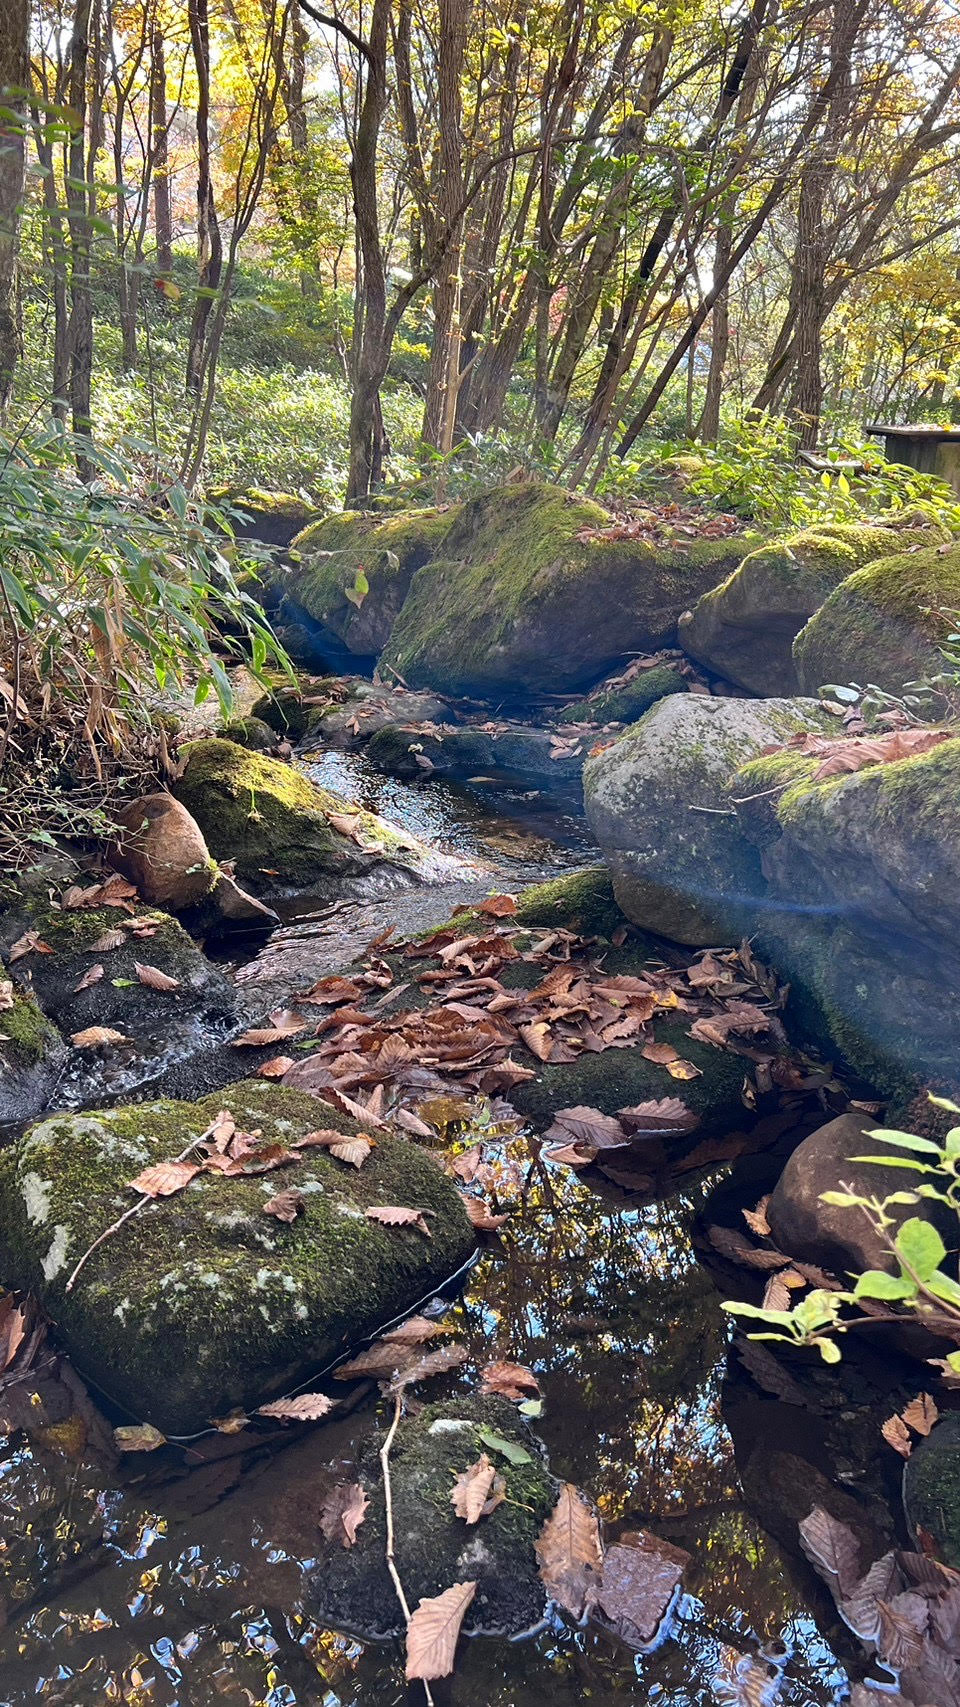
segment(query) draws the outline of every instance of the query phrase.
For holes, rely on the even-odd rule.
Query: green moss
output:
[[[647,670],[638,672],[631,681],[618,688],[598,689],[586,698],[564,707],[558,718],[561,723],[578,722],[606,723],[635,721],[652,705],[669,694],[687,692],[689,684],[686,677],[674,666],[663,664]]]
[[[940,648],[954,625],[949,612],[960,609],[960,545],[947,550],[937,547],[887,557],[853,573],[832,592],[794,641],[794,657],[801,684],[813,692],[826,682],[871,684],[898,693],[907,682],[938,673],[945,667]]]
[[[59,1033],[39,1008],[32,996],[18,992],[15,996],[13,1006],[0,1012],[0,1033],[14,1046],[13,1053],[20,1061],[30,1063],[40,1060],[49,1049],[59,1043]]]
[[[429,561],[443,541],[459,510],[451,509],[417,510],[385,515],[352,511],[334,515],[306,529],[294,542],[296,559],[290,582],[292,595],[316,621],[326,624],[356,652],[377,652],[384,643],[416,570]],[[348,596],[362,567],[370,588],[360,608]]]
[[[609,938],[613,931],[627,923],[614,898],[612,881],[607,868],[602,866],[567,874],[555,879],[526,888],[520,896],[516,918],[518,924],[525,926],[558,926],[584,935]]]
[[[254,718],[265,723],[283,738],[298,742],[307,731],[310,712],[303,702],[299,691],[287,688],[265,695],[254,704],[251,714]],[[310,692],[323,692],[324,683],[320,682]]]
[[[937,1544],[937,1556],[947,1565],[960,1569],[960,1431],[955,1417],[949,1417],[925,1440],[921,1441],[909,1460],[905,1474],[906,1505],[911,1523],[933,1537]]]
[[[415,576],[386,648],[385,659],[411,684],[467,693],[501,687],[514,695],[572,685],[598,674],[593,656],[584,648],[583,601],[609,613],[611,640],[601,659],[622,656],[644,637],[654,646],[671,637],[679,611],[719,578],[744,544],[707,540],[658,544],[591,537],[609,526],[610,516],[597,504],[553,485],[519,484],[497,489],[466,504],[445,538],[441,551]],[[551,631],[556,633],[557,645],[547,644]]]
[[[276,734],[270,724],[257,716],[251,715],[229,724],[220,731],[220,738],[234,742],[239,745],[254,751],[269,752],[276,746]]]
[[[729,786],[736,805],[737,815],[755,846],[764,848],[777,839],[781,831],[782,820],[780,814],[785,802],[787,812],[792,799],[809,785],[810,779],[821,761],[794,751],[785,751],[760,757],[740,767]]]
[[[320,788],[294,767],[239,747],[232,742],[209,738],[189,746],[187,767],[173,790],[197,820],[214,855],[220,859],[235,858],[240,879],[256,884],[304,886],[325,875],[359,867],[362,856],[356,846],[331,828],[329,813],[355,814],[358,809]],[[365,839],[387,855],[401,851],[403,840],[371,813],[359,812],[360,827]]]
[[[307,1095],[256,1079],[229,1087],[195,1104],[162,1102],[104,1112],[56,1116],[32,1128],[17,1150],[18,1191],[0,1207],[16,1278],[41,1290],[79,1366],[122,1405],[170,1432],[188,1430],[238,1404],[248,1406],[301,1378],[429,1290],[466,1259],[474,1241],[457,1193],[424,1151],[384,1136],[359,1172],[319,1150],[309,1150],[296,1167],[244,1179],[202,1174],[177,1196],[153,1203],[100,1248],[85,1266],[82,1282],[67,1294],[66,1281],[79,1256],[132,1199],[128,1183],[145,1165],[174,1157],[205,1129],[220,1108],[229,1108],[240,1127],[261,1132],[265,1143],[287,1143],[322,1124],[350,1132],[358,1127]],[[363,1209],[376,1204],[406,1204],[432,1211],[430,1241],[415,1230],[383,1227],[364,1218]],[[289,1226],[262,1215],[263,1202],[277,1191],[295,1183],[304,1193],[304,1212]]]

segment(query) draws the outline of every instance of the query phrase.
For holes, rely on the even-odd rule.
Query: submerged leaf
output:
[[[552,1598],[575,1618],[581,1618],[585,1610],[596,1598],[603,1558],[598,1519],[574,1484],[566,1483],[555,1507],[545,1524],[536,1545],[541,1577]]]
[[[452,1672],[456,1647],[463,1619],[475,1595],[477,1584],[473,1581],[454,1584],[437,1597],[421,1599],[411,1618],[406,1637],[406,1681],[418,1679],[428,1681],[447,1676]]]
[[[364,1520],[370,1501],[362,1486],[355,1483],[347,1485],[337,1485],[327,1494],[320,1508],[319,1521],[322,1532],[327,1540],[337,1540],[346,1549],[356,1544],[358,1528]]]
[[[304,1393],[291,1398],[275,1400],[257,1407],[257,1414],[283,1421],[308,1421],[321,1420],[336,1406],[337,1401],[323,1394],[317,1393]]]

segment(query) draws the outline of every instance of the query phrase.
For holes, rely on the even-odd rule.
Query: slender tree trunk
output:
[[[26,95],[29,72],[29,0],[6,0],[0,11],[0,104],[14,116],[0,122],[0,423],[5,418],[10,402],[16,365],[21,352],[18,270],[20,222],[25,179],[26,147],[25,143]]]
[[[69,391],[73,431],[84,438],[92,432],[91,394],[93,357],[93,316],[91,270],[92,248],[91,212],[86,142],[87,82],[90,31],[93,20],[93,0],[77,0],[70,49],[68,96],[71,113],[71,128],[68,148],[67,217],[70,234],[70,362]],[[91,479],[95,470],[81,449],[77,457],[78,472],[83,480]]]
[[[351,159],[351,174],[358,245],[362,262],[362,289],[357,298],[354,339],[355,373],[349,428],[349,462],[346,504],[361,505],[367,499],[382,453],[382,421],[378,394],[389,356],[386,340],[386,274],[380,235],[377,193],[377,155],[380,129],[387,100],[386,63],[391,0],[374,0],[365,66],[366,77],[356,138]]]
[[[189,24],[198,84],[197,122],[198,156],[197,202],[198,206],[198,288],[190,332],[186,368],[186,387],[188,394],[198,395],[201,385],[204,343],[213,302],[220,285],[223,263],[223,247],[213,190],[210,133],[210,60],[208,0],[189,0]]]
[[[168,128],[165,49],[162,29],[157,25],[151,32],[151,75],[150,79],[151,145],[153,168],[153,197],[157,271],[162,276],[170,275],[173,267],[173,230],[172,207],[169,173]]]
[[[462,77],[471,0],[439,0],[438,104],[440,128],[440,174],[437,198],[437,223],[451,235],[445,261],[433,286],[434,331],[422,433],[425,442],[445,454],[452,448],[457,383],[460,361],[460,309],[463,218],[459,213],[463,197],[462,128]]]
[[[714,443],[718,436],[725,367],[729,343],[729,290],[725,286],[716,299],[711,314],[711,349],[705,399],[698,436],[707,443]],[[722,274],[726,271],[732,244],[732,211],[731,218],[724,220],[719,229],[715,249],[714,270]]]

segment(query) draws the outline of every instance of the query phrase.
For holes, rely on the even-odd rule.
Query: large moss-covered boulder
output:
[[[728,573],[745,550],[743,536],[717,540],[667,536],[658,544],[622,537],[600,505],[555,486],[520,483],[495,490],[463,505],[437,553],[414,577],[383,657],[410,685],[515,702],[547,692],[575,692],[589,686],[632,651],[648,651],[673,640],[679,615]]]
[[[237,536],[281,547],[287,546],[319,513],[319,507],[301,494],[251,485],[246,487],[216,487],[208,494],[214,503],[221,504],[227,508],[233,530]]]
[[[822,603],[847,576],[878,559],[919,546],[930,546],[950,538],[945,528],[914,518],[914,525],[821,524],[769,543],[750,553],[726,580],[703,595],[692,611],[679,619],[678,635],[685,650],[720,675],[757,694],[772,695],[795,692],[798,685],[792,650],[794,638]]]
[[[331,516],[307,528],[295,541],[296,557],[288,579],[289,592],[314,620],[333,632],[352,654],[369,657],[381,653],[408,591],[413,574],[440,549],[458,509],[416,509],[389,515],[349,511]],[[370,590],[358,603],[347,595],[354,588],[361,568]]]
[[[612,873],[617,901],[631,920],[680,942],[703,946],[738,938],[756,929],[758,907],[764,892],[759,853],[740,825],[727,791],[733,775],[746,760],[802,731],[826,727],[827,720],[814,701],[801,699],[739,700],[687,694],[664,699],[587,764],[583,777],[587,816]]]
[[[258,894],[335,887],[344,879],[369,872],[376,862],[389,862],[414,874],[422,849],[377,817],[316,786],[301,770],[224,740],[208,739],[191,745],[184,774],[175,785],[176,794],[198,822],[215,857],[235,861],[237,875]],[[330,818],[346,820],[354,833],[344,834]]]
[[[906,683],[941,673],[945,667],[941,647],[955,626],[954,614],[960,606],[960,543],[889,556],[851,574],[829,596],[798,635],[792,653],[802,690],[813,693],[825,684],[871,684],[898,694]]]
[[[356,1125],[305,1094],[257,1079],[228,1087],[195,1104],[160,1101],[132,1107],[54,1116],[35,1126],[3,1159],[0,1241],[7,1251],[5,1278],[40,1295],[79,1369],[125,1410],[171,1434],[190,1432],[237,1406],[248,1409],[301,1382],[458,1270],[473,1249],[473,1235],[455,1187],[422,1149],[384,1135],[359,1171],[315,1147],[276,1170],[240,1178],[202,1172],[176,1195],[154,1200],[95,1250],[68,1291],[69,1278],[86,1249],[137,1199],[129,1184],[145,1167],[173,1159],[205,1131],[221,1108],[229,1110],[242,1130],[258,1134],[261,1148],[289,1145],[321,1125],[356,1133]],[[365,1217],[371,1206],[406,1206],[427,1212],[430,1236],[413,1226],[384,1226]],[[289,1224],[263,1212],[266,1201],[294,1185],[302,1195],[301,1213]]]
[[[951,1414],[942,1418],[928,1436],[918,1441],[906,1464],[904,1472],[904,1507],[913,1534],[923,1553],[933,1551],[938,1559],[955,1570],[960,1568],[960,1416]]]
[[[546,1610],[547,1594],[538,1572],[535,1543],[560,1489],[546,1467],[542,1448],[506,1400],[463,1392],[447,1402],[431,1404],[400,1422],[390,1456],[396,1563],[410,1605],[439,1594],[456,1582],[475,1581],[478,1587],[464,1622],[464,1633],[517,1636],[539,1624]],[[314,1580],[314,1609],[320,1621],[374,1638],[402,1632],[404,1622],[385,1560],[386,1528],[382,1472],[378,1455],[382,1439],[369,1440],[358,1475],[370,1501],[354,1547],[330,1543]],[[450,1497],[456,1478],[486,1453],[503,1479],[505,1497],[493,1512],[471,1527],[455,1515]],[[503,1453],[491,1446],[484,1433],[505,1443]],[[505,1456],[510,1448],[520,1463]]]

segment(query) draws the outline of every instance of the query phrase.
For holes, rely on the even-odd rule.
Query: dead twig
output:
[[[389,1460],[391,1449],[403,1411],[403,1393],[396,1393],[393,1419],[379,1456],[383,1475],[386,1531],[385,1560],[408,1628],[412,1615],[396,1565],[394,1553],[394,1533],[392,1491]],[[436,1707],[428,1681],[422,1680],[428,1707]]]

